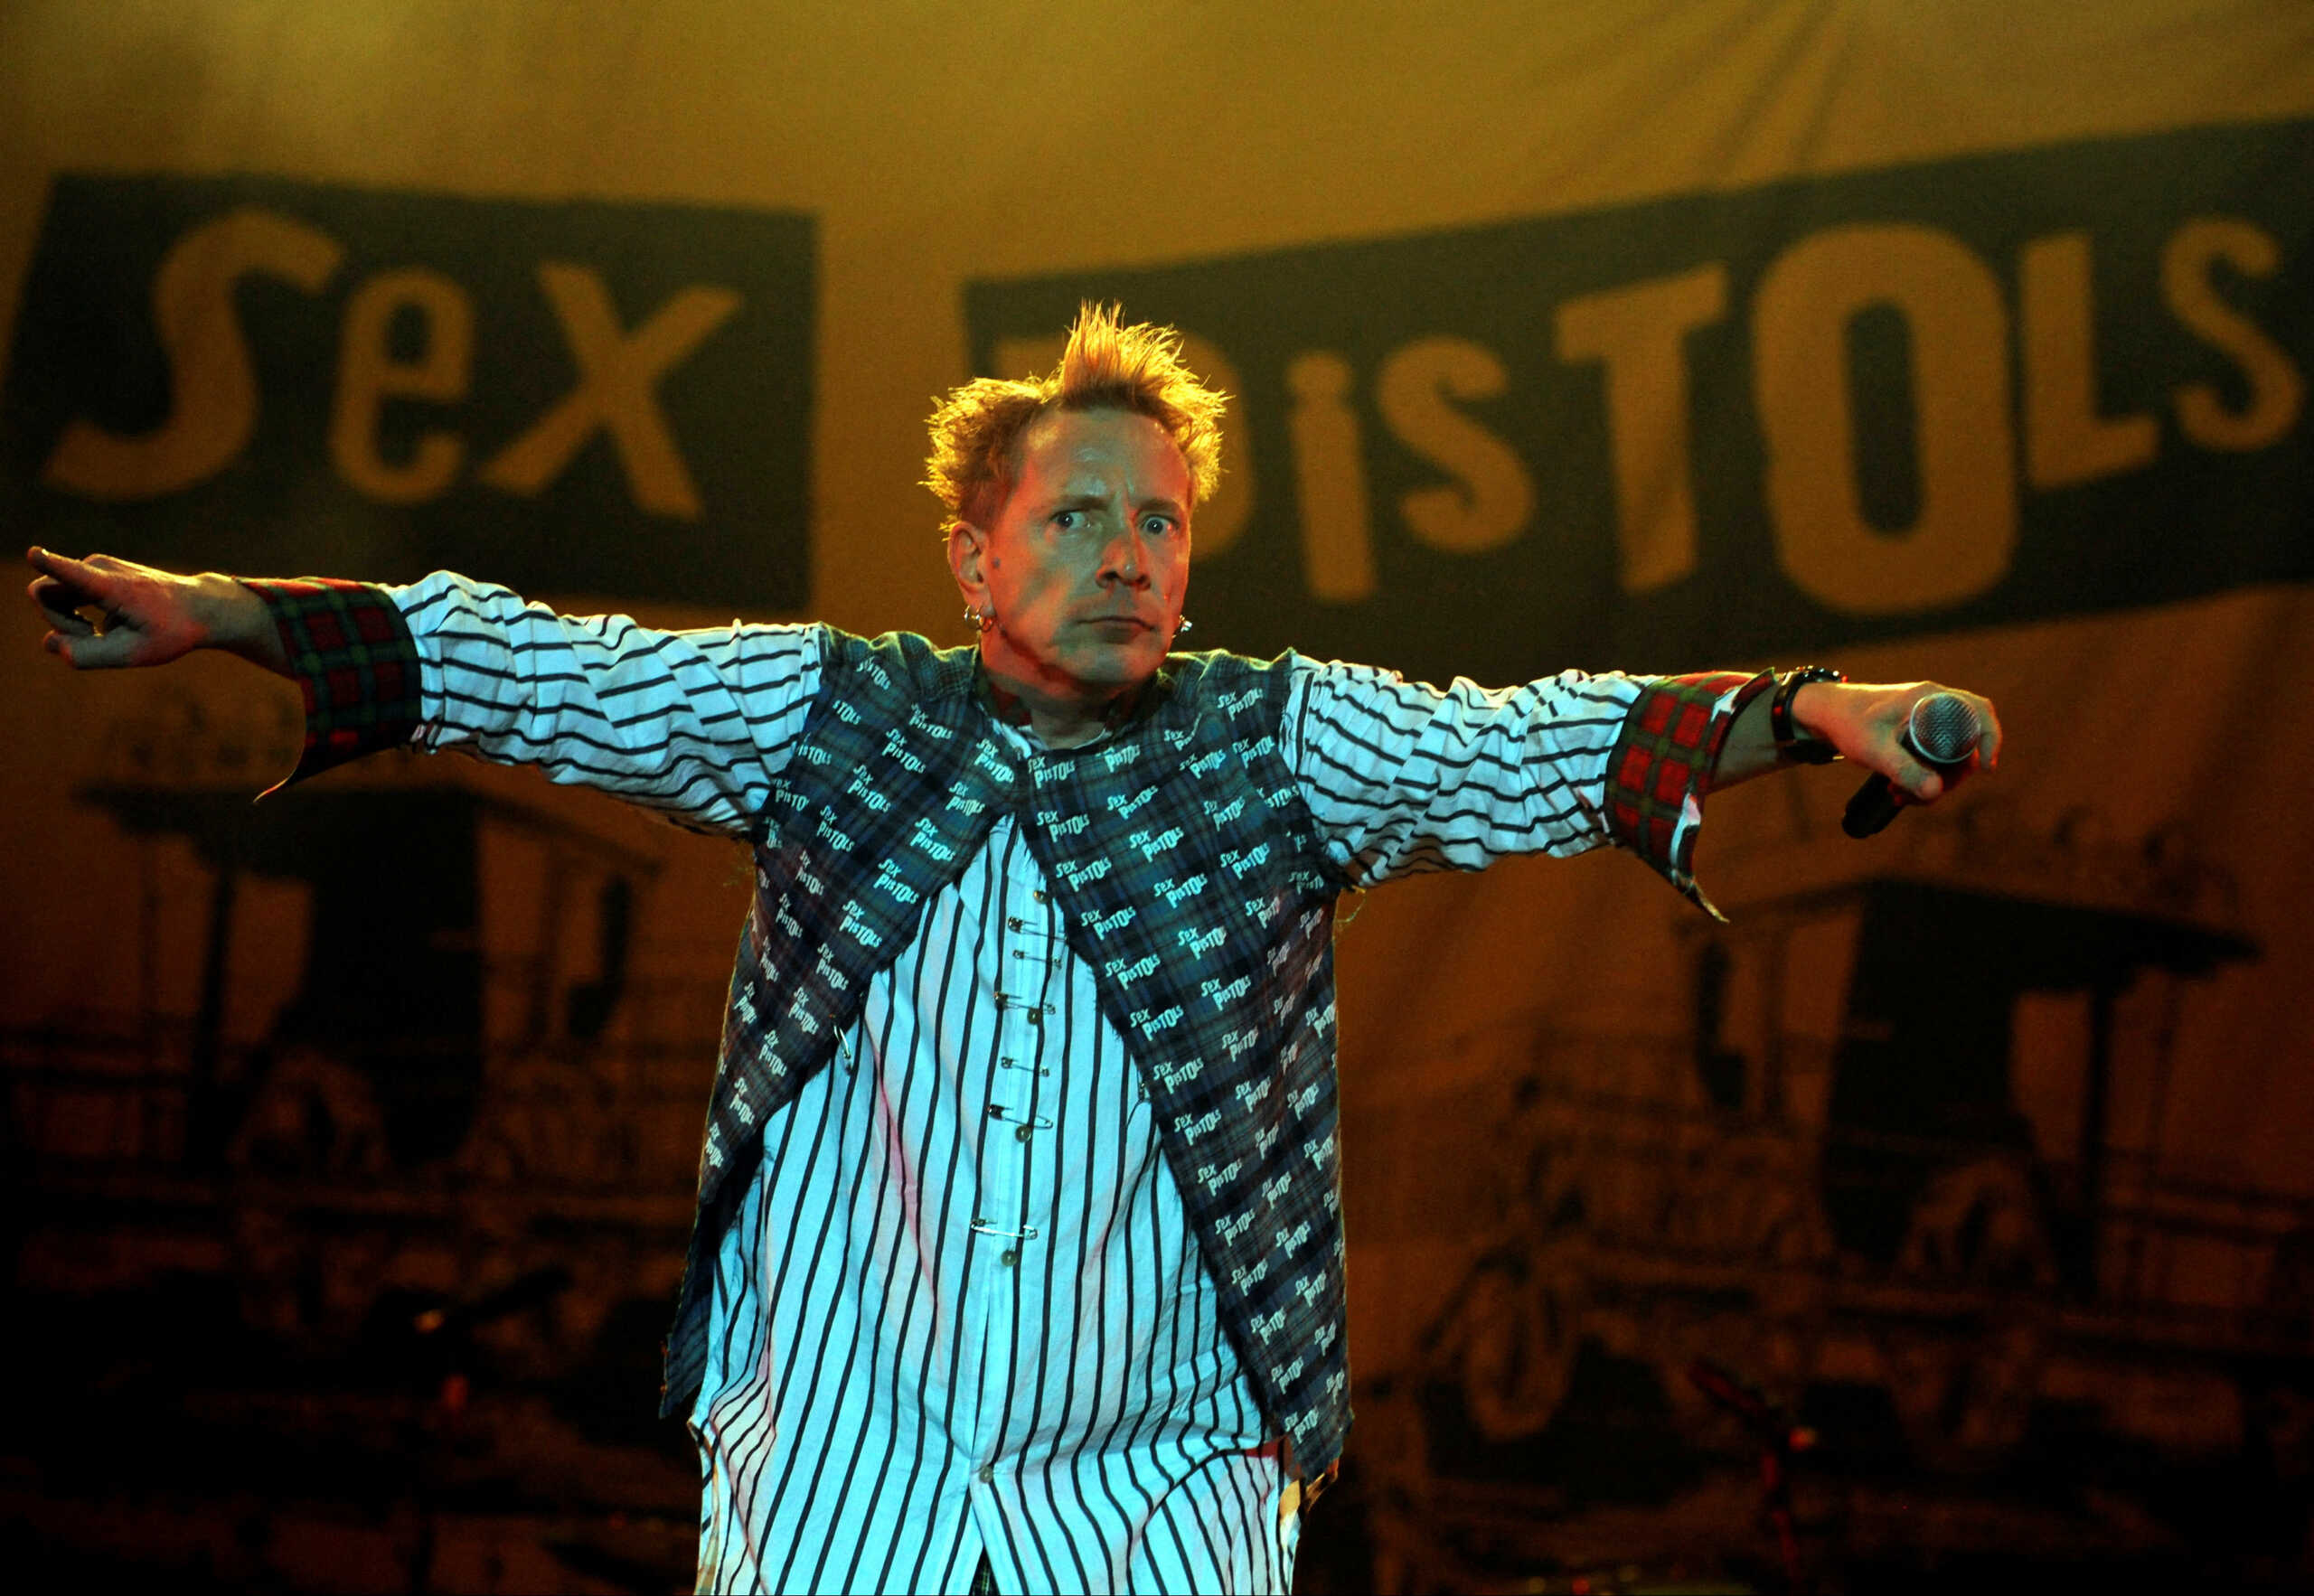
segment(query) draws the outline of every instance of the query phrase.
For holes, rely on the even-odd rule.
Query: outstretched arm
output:
[[[1285,726],[1284,751],[1313,819],[1345,856],[1342,868],[1362,887],[1434,869],[1476,870],[1510,853],[1580,853],[1608,840],[1604,794],[1611,754],[1644,690],[1633,678],[1570,672],[1503,690],[1485,690],[1462,678],[1441,689],[1370,666],[1294,660],[1297,679]]]
[[[674,633],[642,627],[625,616],[565,616],[496,587],[439,572],[408,588],[304,578],[285,581],[177,576],[103,555],[76,561],[34,549],[32,597],[52,626],[44,645],[80,669],[161,664],[203,646],[229,650],[297,682],[305,699],[307,736],[294,781],[381,749],[410,746],[540,767],[555,782],[587,785],[657,810],[684,826],[732,835],[749,833],[801,733],[820,682],[823,628],[752,624]]]
[[[1369,667],[1295,661],[1300,679],[1286,726],[1285,751],[1312,812],[1351,879],[1364,886],[1425,869],[1476,869],[1510,852],[1576,853],[1610,842],[1632,850],[1700,906],[1710,907],[1691,874],[1704,796],[1788,763],[1770,733],[1769,710],[1777,680],[1766,673],[1644,677],[1570,671],[1507,690],[1483,690],[1459,679],[1444,690]],[[1878,687],[1811,681],[1798,688],[1792,704],[1797,726],[1868,769],[1886,774],[1914,802],[1931,802],[1975,764],[1941,777],[1904,751],[1897,739],[1914,702],[1941,690],[1929,682]],[[1989,702],[1967,694],[1987,730],[1978,757],[1989,765],[1998,755],[2000,736]]]
[[[213,573],[184,577],[100,553],[77,560],[34,546],[25,557],[37,575],[26,591],[51,627],[42,645],[79,670],[163,665],[202,647],[230,652],[287,678],[296,674],[265,602],[233,577]]]

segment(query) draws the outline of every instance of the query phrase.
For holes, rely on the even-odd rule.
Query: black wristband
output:
[[[1839,758],[1839,750],[1828,740],[1800,731],[1792,719],[1792,699],[1800,687],[1812,681],[1845,682],[1847,679],[1841,671],[1829,667],[1809,666],[1783,674],[1770,705],[1770,728],[1780,756],[1798,763],[1826,764]]]

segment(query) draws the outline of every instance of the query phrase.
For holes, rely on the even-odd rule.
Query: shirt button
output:
[[[1016,1265],[1019,1258],[1018,1250],[1008,1248],[1002,1253],[1000,1259],[1001,1264],[1008,1268]]]
[[[975,1470],[975,1477],[981,1484],[992,1484],[994,1474],[993,1466],[983,1465]]]
[[[1017,1140],[1022,1142],[1026,1142],[1030,1140],[1032,1129],[1025,1124],[1016,1128],[1015,1135]]]

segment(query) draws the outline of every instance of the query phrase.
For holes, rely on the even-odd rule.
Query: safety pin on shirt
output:
[[[1001,1011],[1009,1009],[1026,1011],[1028,1024],[1042,1027],[1045,1017],[1057,1011],[1055,1005],[998,990],[994,995],[995,1007]]]
[[[975,1216],[969,1228],[974,1234],[1025,1240],[1037,1238],[1039,1232],[1035,1227],[1025,1227],[1019,1229],[1007,1229],[994,1225],[983,1216]]]

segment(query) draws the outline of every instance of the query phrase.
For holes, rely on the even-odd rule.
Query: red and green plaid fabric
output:
[[[244,579],[242,583],[264,599],[303,693],[306,720],[304,749],[297,766],[279,785],[287,785],[380,749],[408,745],[421,721],[419,652],[407,624],[383,587],[331,578]]]
[[[1605,799],[1609,831],[1618,842],[1644,858],[1679,890],[1706,910],[1717,914],[1694,882],[1691,867],[1702,798],[1707,790],[1729,729],[1743,707],[1774,684],[1773,675],[1720,671],[1652,679],[1630,711],[1609,762]]]

